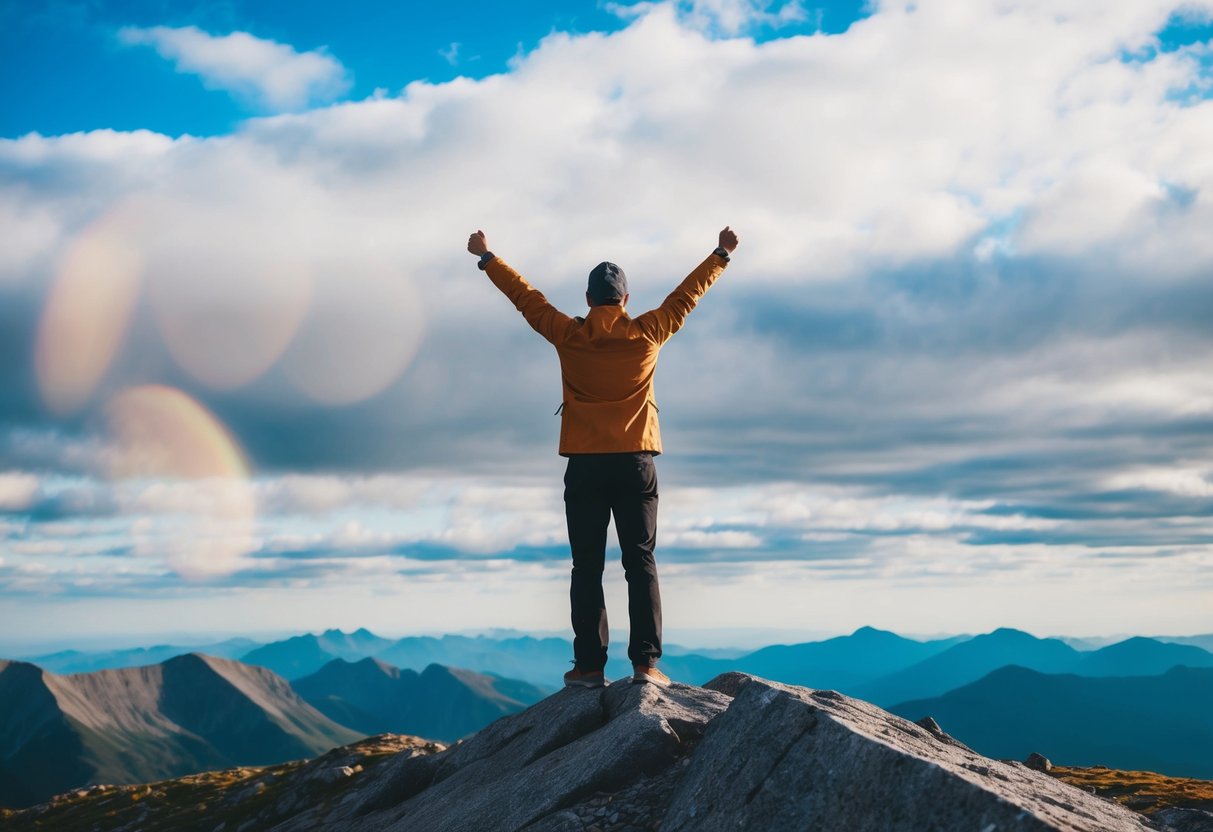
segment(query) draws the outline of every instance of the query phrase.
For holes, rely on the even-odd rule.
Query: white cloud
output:
[[[761,28],[779,28],[806,20],[807,13],[801,0],[709,0],[677,0],[669,2],[607,3],[605,8],[624,19],[639,17],[663,8],[673,8],[682,24],[711,35],[730,37]]]
[[[1176,467],[1172,468],[1148,469],[1122,472],[1109,478],[1107,484],[1110,489],[1133,489],[1138,488],[1173,493],[1181,496],[1202,498],[1213,496],[1213,481],[1207,471]]]
[[[349,75],[341,63],[324,51],[297,52],[293,47],[238,31],[225,35],[212,35],[193,26],[175,28],[162,26],[144,28],[127,26],[119,30],[118,38],[125,45],[150,45],[163,57],[174,62],[178,71],[198,75],[207,87],[232,93],[270,111],[296,110],[315,102],[328,102],[344,94],[350,87]]]

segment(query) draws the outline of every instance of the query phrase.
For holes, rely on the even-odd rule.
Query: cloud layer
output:
[[[475,578],[509,587],[508,564],[525,565],[529,580],[556,581],[565,573],[553,412],[560,400],[555,357],[476,270],[461,245],[473,228],[569,313],[577,311],[589,265],[610,258],[629,271],[635,313],[652,306],[713,247],[715,230],[729,222],[744,238],[733,265],[663,355],[657,388],[666,442],[662,547],[673,574],[693,575],[707,604],[713,580],[737,580],[739,619],[760,606],[759,575],[779,574],[799,588],[840,581],[878,606],[987,586],[989,609],[1006,609],[1054,584],[1100,586],[1103,595],[1055,613],[1057,623],[1103,620],[1111,599],[1151,621],[1194,627],[1209,599],[1213,495],[1213,285],[1213,173],[1205,147],[1213,129],[1207,42],[1163,48],[1157,33],[1175,25],[1179,3],[884,2],[845,33],[765,40],[724,37],[796,6],[649,4],[623,32],[552,35],[502,76],[409,86],[400,93],[252,120],[213,140],[106,131],[0,142],[0,212],[15,242],[0,248],[0,284],[6,303],[1,506],[7,594],[147,592],[148,587],[291,587]],[[251,482],[109,480],[115,440],[105,414],[122,391],[153,384],[181,390],[225,427],[254,468]],[[340,94],[340,65],[320,54],[184,30],[142,30],[131,36],[228,89],[246,82],[276,111]],[[93,340],[84,365],[51,334],[53,326]],[[56,289],[105,276],[113,292]],[[961,602],[955,629],[980,612]],[[891,627],[926,629],[911,613]],[[204,528],[183,547],[180,528]]]
[[[127,26],[118,31],[118,40],[126,46],[146,45],[154,48],[160,56],[173,62],[178,71],[197,75],[207,87],[235,94],[251,104],[271,112],[298,110],[312,103],[326,103],[340,97],[351,86],[348,74],[339,61],[322,51],[298,52],[291,46],[256,37],[246,32],[235,32],[225,35],[212,35],[193,26],[177,27],[156,26],[144,28]]]

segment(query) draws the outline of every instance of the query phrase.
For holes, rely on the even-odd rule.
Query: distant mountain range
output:
[[[1068,766],[1094,765],[1161,772],[1177,776],[1213,779],[1213,668],[1176,667],[1160,675],[1132,677],[1085,677],[1069,674],[1051,675],[1020,667],[1003,667],[972,683],[935,698],[901,703],[888,710],[913,721],[930,715],[949,733],[983,754],[997,758],[1023,759],[1034,750]]]
[[[560,638],[462,636],[382,638],[364,629],[348,633],[332,630],[259,645],[234,639],[214,645],[246,662],[188,654],[147,666],[60,675],[24,662],[0,662],[0,804],[15,805],[88,782],[134,782],[210,768],[306,757],[362,734],[405,733],[446,741],[468,736],[503,715],[519,711],[558,687],[572,644]],[[1185,742],[1213,743],[1209,727],[1213,654],[1194,643],[1134,637],[1085,652],[1058,638],[1039,638],[1011,628],[980,635],[919,641],[865,626],[846,636],[801,644],[769,646],[734,658],[673,650],[660,664],[673,679],[699,684],[731,669],[794,685],[838,690],[913,718],[931,714],[954,736],[987,754],[1019,758],[1035,750],[1063,764],[1105,764],[1192,776],[1212,776]],[[61,652],[44,658],[59,668],[156,658],[179,648],[160,647],[104,653]],[[616,656],[606,670],[611,679],[631,674],[624,656]]]
[[[412,735],[449,742],[472,733],[502,716],[519,711],[543,698],[548,692],[528,683],[432,664],[419,674],[411,670],[400,670],[370,657],[353,663],[337,658],[313,674],[293,682],[292,686],[308,703],[335,721],[369,735],[387,732]]]
[[[1213,667],[1213,654],[1194,646],[1168,643],[1147,638],[1135,637],[1089,652],[1078,651],[1059,639],[1035,637],[1022,631],[1002,628],[957,644],[931,657],[885,677],[843,691],[885,707],[910,700],[933,697],[975,681],[1002,667],[1019,666],[1045,673],[1102,677],[1156,675],[1178,665],[1193,667]]]
[[[245,653],[240,659],[247,663],[263,666],[288,679],[298,679],[313,673],[335,659],[354,661],[373,656],[386,650],[393,644],[391,640],[379,637],[363,627],[349,634],[332,628],[318,635],[306,634],[267,644]]]
[[[988,634],[920,641],[864,626],[849,635],[814,642],[769,646],[741,655],[671,649],[660,663],[669,676],[700,685],[722,672],[737,670],[792,684],[838,690],[884,705],[936,695],[972,681],[1002,666],[1017,665],[1048,672],[1087,675],[1153,675],[1177,665],[1213,667],[1213,635],[1126,639],[1090,651],[1074,647],[1086,643],[1079,639],[1039,638],[1018,630],[1000,629]],[[168,646],[92,653],[68,651],[29,658],[30,662],[60,674],[153,663],[192,651],[221,656],[265,667],[290,680],[302,679],[338,658],[353,663],[371,657],[391,666],[420,672],[432,664],[462,668],[528,682],[547,691],[556,689],[573,653],[570,640],[524,636],[414,636],[391,641],[362,628],[349,633],[333,629],[261,645],[241,638],[198,647]],[[625,655],[613,655],[606,669],[609,679],[631,674]]]
[[[173,645],[162,645],[116,650],[86,652],[77,650],[68,650],[31,657],[27,661],[53,673],[62,674],[81,673],[107,669],[115,669],[156,664],[181,655],[196,653],[231,659],[240,659],[261,644],[251,639],[243,638],[232,638],[224,641],[193,646]]]
[[[314,755],[362,736],[330,719],[305,702],[286,681],[265,669],[219,658],[189,654],[154,665],[62,677],[23,662],[0,662],[0,805],[22,806],[87,783],[151,781],[208,769],[272,763]]]

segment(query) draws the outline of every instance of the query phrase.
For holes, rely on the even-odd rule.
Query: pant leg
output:
[[[571,456],[566,469],[564,494],[567,524],[573,563],[570,588],[571,620],[574,633],[574,656],[578,669],[584,672],[601,671],[605,666],[609,641],[607,614],[602,586],[607,532],[610,516],[610,505],[601,474],[601,462],[595,458]]]
[[[649,453],[620,456],[613,484],[611,501],[628,589],[630,629],[628,656],[633,664],[653,666],[662,655],[662,616],[659,584],[654,554],[656,542],[658,490],[655,461]]]

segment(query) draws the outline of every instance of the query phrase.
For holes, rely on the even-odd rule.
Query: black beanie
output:
[[[602,262],[590,272],[588,281],[587,292],[595,303],[605,303],[609,301],[621,301],[628,293],[628,288],[626,276],[622,269],[614,263]]]

